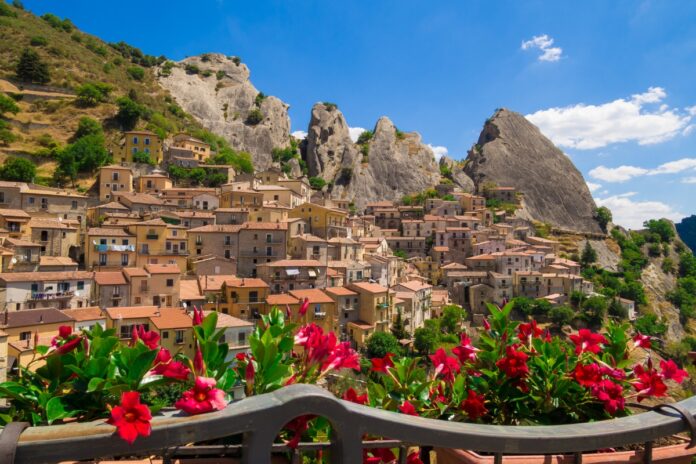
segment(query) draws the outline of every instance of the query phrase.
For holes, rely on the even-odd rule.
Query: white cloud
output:
[[[696,170],[696,158],[684,158],[677,160],[664,163],[653,169],[648,169],[634,166],[624,165],[614,168],[609,168],[601,165],[591,170],[588,174],[592,177],[607,182],[624,182],[638,176],[649,175],[675,174],[691,170]]]
[[[545,34],[540,36],[534,36],[531,40],[523,41],[521,46],[522,50],[527,50],[536,48],[543,52],[538,58],[539,61],[545,61],[554,62],[560,60],[562,53],[562,48],[558,47],[553,47],[554,39]]]
[[[448,155],[448,151],[447,147],[441,146],[434,146],[431,144],[427,144],[427,145],[433,152],[436,161],[438,161],[443,157],[441,156],[446,156]]]
[[[306,131],[299,130],[291,133],[291,135],[295,138],[299,140],[305,139],[307,136],[308,135]]]
[[[681,182],[687,184],[696,184],[696,176],[691,176],[693,177],[689,177],[683,178]]]
[[[647,92],[597,105],[588,105],[581,103],[565,107],[556,107],[538,111],[525,116],[557,145],[578,149],[595,149],[615,143],[634,141],[642,145],[658,143],[672,138],[684,132],[689,126],[690,121],[696,116],[696,111],[693,107],[686,111],[671,109],[664,104],[657,108],[645,109],[646,105],[653,105],[662,101],[666,96],[665,89],[658,87],[650,87]]]
[[[349,127],[349,133],[350,137],[353,142],[356,142],[358,138],[366,129],[359,127]]]
[[[667,204],[657,201],[635,201],[631,198],[636,195],[635,191],[613,196],[605,198],[595,198],[597,205],[609,208],[612,212],[613,218],[613,222],[622,226],[632,229],[641,229],[644,221],[651,219],[662,218],[666,218],[672,220],[678,220],[684,217],[684,214],[676,211]]]
[[[590,182],[586,182],[587,185],[590,191],[591,192],[593,193],[602,187],[602,185],[597,183]]]

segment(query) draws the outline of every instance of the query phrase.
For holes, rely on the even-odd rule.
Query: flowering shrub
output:
[[[119,436],[129,442],[150,434],[150,418],[163,403],[155,401],[158,387],[178,384],[182,393],[170,404],[190,415],[224,409],[233,386],[242,384],[247,395],[264,394],[294,383],[325,383],[329,374],[343,369],[362,373],[364,382],[338,388],[333,392],[345,400],[408,415],[448,420],[503,424],[556,424],[597,420],[628,414],[627,400],[666,397],[669,382],[681,383],[687,374],[671,360],[662,360],[655,366],[650,355],[651,339],[639,333],[630,339],[628,324],[610,323],[601,334],[583,329],[565,339],[551,335],[533,321],[522,323],[509,319],[512,304],[501,308],[490,305],[490,315],[476,344],[465,334],[461,335],[459,345],[448,351],[441,349],[424,358],[388,355],[362,362],[348,342],[339,342],[335,335],[312,323],[301,327],[290,321],[290,312],[275,309],[263,316],[250,338],[250,353],[243,353],[230,360],[227,344],[220,342],[224,331],[216,329],[217,316],[214,312],[203,319],[201,311],[194,310],[195,355],[192,360],[161,348],[157,334],[136,327],[128,344],[120,343],[113,330],[94,329],[78,334],[63,326],[49,347],[37,346],[34,359],[17,380],[0,384],[0,394],[11,399],[10,413],[0,416],[0,421],[26,420],[35,425],[49,424],[70,418],[85,420],[103,418],[116,427]],[[293,419],[280,435],[290,447],[296,447],[300,441],[325,439],[331,435],[330,424],[324,418],[307,415]],[[365,462],[390,463],[396,458],[390,449],[372,449],[364,451]],[[414,464],[421,462],[417,453],[410,453],[407,462]],[[42,366],[32,370],[33,362],[44,361]]]

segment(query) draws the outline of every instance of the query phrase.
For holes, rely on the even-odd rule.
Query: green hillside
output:
[[[68,19],[49,15],[38,17],[23,9],[0,2],[0,92],[16,101],[18,112],[4,111],[0,123],[0,163],[9,156],[27,157],[38,166],[39,181],[48,183],[57,165],[57,159],[61,150],[72,141],[80,119],[86,117],[94,118],[102,124],[106,149],[113,147],[120,137],[121,130],[125,128],[122,120],[115,118],[119,109],[118,102],[124,99],[136,113],[134,128],[150,129],[162,136],[180,131],[187,131],[210,139],[210,134],[201,133],[201,126],[184,112],[156,82],[157,64],[164,64],[163,70],[174,64],[161,57],[148,56],[124,43],[108,44],[96,37],[79,31]],[[44,63],[50,79],[41,86],[31,85],[17,76],[17,66],[23,54],[38,55],[39,63]],[[87,187],[92,177],[90,172],[81,172],[77,182]]]

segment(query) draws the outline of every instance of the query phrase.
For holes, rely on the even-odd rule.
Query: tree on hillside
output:
[[[16,68],[16,74],[18,79],[25,82],[40,84],[47,84],[50,80],[50,75],[47,64],[42,61],[37,52],[29,48],[25,48],[22,53]]]
[[[0,168],[0,179],[5,181],[28,182],[33,182],[36,175],[36,166],[30,161],[24,158],[8,157]]]
[[[117,104],[119,109],[115,117],[125,131],[134,129],[139,119],[144,113],[144,108],[130,98],[126,97],[122,97],[117,100]]]
[[[426,355],[434,351],[439,339],[438,333],[436,332],[432,326],[427,326],[416,329],[414,333],[414,348],[422,355]]]
[[[400,346],[396,337],[390,333],[384,332],[376,332],[368,338],[366,345],[366,354],[369,358],[382,357],[386,356],[388,353],[399,354],[400,352]]]
[[[403,319],[401,311],[399,310],[396,317],[394,322],[391,328],[391,333],[399,340],[411,338],[405,329],[405,325]]]
[[[588,267],[597,261],[597,253],[591,245],[589,240],[587,240],[580,259],[581,263],[583,267]]]
[[[603,206],[596,209],[595,214],[597,220],[602,230],[606,232],[607,226],[613,219],[611,211],[606,207]]]
[[[111,85],[101,82],[92,82],[81,85],[77,90],[77,100],[78,104],[89,107],[98,105],[100,103],[108,101],[109,95],[113,89]]]
[[[4,116],[5,113],[10,113],[15,114],[19,112],[19,108],[15,101],[11,98],[4,94],[0,94],[0,117]]]
[[[662,242],[669,242],[675,237],[675,233],[674,229],[672,225],[668,220],[664,219],[657,220],[653,220],[645,221],[643,225],[648,229],[650,233],[655,234],[659,236]]]
[[[466,315],[466,311],[459,305],[451,304],[451,305],[444,306],[440,323],[440,327],[450,334],[458,334],[461,330],[461,326]]]

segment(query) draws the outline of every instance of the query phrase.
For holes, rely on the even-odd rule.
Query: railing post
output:
[[[362,432],[357,422],[354,423],[349,414],[343,422],[339,424],[335,422],[332,425],[331,451],[331,462],[339,464],[350,464],[362,462]]]
[[[277,433],[276,429],[269,433],[268,429],[273,427],[259,428],[252,432],[244,433],[242,456],[242,464],[270,464],[272,447]]]

